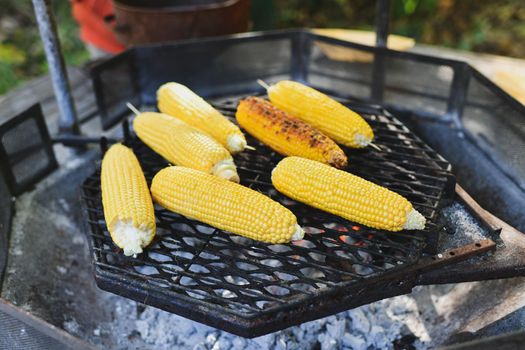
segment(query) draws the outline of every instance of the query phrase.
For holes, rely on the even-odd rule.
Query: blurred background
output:
[[[525,7],[522,0],[465,1],[461,0],[393,0],[392,6],[390,33],[407,36],[415,39],[417,43],[442,46],[465,50],[502,55],[525,59]],[[252,0],[251,17],[251,30],[263,30],[302,27],[331,28],[345,28],[373,30],[375,1],[365,0]],[[45,73],[47,69],[44,54],[35,21],[31,1],[7,0],[0,0],[0,96],[22,82]],[[79,36],[79,28],[72,15],[70,2],[63,0],[52,0],[59,27],[58,28],[64,54],[68,65],[80,65],[89,60],[90,56]]]

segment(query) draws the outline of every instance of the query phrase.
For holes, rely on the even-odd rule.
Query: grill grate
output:
[[[264,323],[276,330],[285,310],[304,307],[328,294],[374,283],[417,263],[425,247],[436,241],[440,229],[437,216],[438,209],[453,187],[453,180],[448,163],[414,135],[395,118],[382,109],[366,106],[351,105],[353,109],[361,112],[374,129],[381,152],[369,148],[365,150],[343,149],[350,159],[349,171],[405,195],[429,221],[426,230],[394,233],[364,227],[296,202],[277,192],[270,183],[270,171],[281,157],[247,135],[249,143],[258,150],[244,152],[235,158],[242,184],[268,195],[293,211],[306,232],[305,240],[283,245],[268,245],[226,233],[156,206],[158,232],[156,241],[137,258],[125,257],[112,243],[105,225],[101,203],[99,171],[85,181],[83,191],[91,237],[97,282],[103,288],[132,298],[238,334],[253,336],[262,332],[254,329]],[[140,161],[149,182],[157,171],[165,167],[167,163],[138,140],[133,138],[131,145]],[[216,101],[215,107],[232,118],[239,98],[232,97]],[[252,323],[243,331],[239,330],[239,324],[247,320]],[[301,323],[300,316],[291,323]]]

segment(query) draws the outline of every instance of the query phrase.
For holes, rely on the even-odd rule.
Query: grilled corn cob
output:
[[[156,152],[173,164],[184,166],[199,170],[219,176],[231,181],[240,182],[235,165],[229,152],[219,143],[210,136],[178,119],[164,114],[151,112],[140,113],[134,120],[133,127],[138,137],[146,144]]]
[[[240,129],[204,100],[187,87],[181,84],[171,82],[163,85],[157,90],[158,107],[160,111],[169,115],[174,116],[212,136],[231,152],[232,154],[243,151],[246,146],[246,140]]]
[[[277,107],[310,124],[337,142],[346,146],[357,148],[365,147],[370,144],[374,136],[371,128],[365,120],[358,114],[326,95],[308,86],[292,81],[281,81],[274,85],[270,86],[267,90],[270,101]]]
[[[335,142],[306,123],[280,110],[269,102],[263,99],[255,97],[249,97],[242,100],[237,108],[236,117],[238,124],[255,137],[276,151],[284,155],[293,156],[300,156],[319,161],[340,168],[347,166],[347,159],[344,153]]]
[[[415,210],[410,202],[400,195],[382,187],[351,174],[331,167],[315,161],[297,157],[289,157],[280,161],[272,173],[272,182],[276,189],[289,197],[317,208],[359,223],[375,228],[396,231],[404,229],[423,229],[425,225],[425,219],[419,212]]]
[[[153,205],[147,183],[139,163],[132,150],[120,144],[115,144],[105,154],[102,162],[101,179],[102,198],[105,220],[110,234],[114,243],[124,251],[127,256],[141,253],[143,248],[151,242],[155,234],[156,226]]]
[[[153,199],[159,204],[167,209],[227,231],[256,240],[271,243],[282,243],[302,239],[304,232],[297,223],[297,219],[292,212],[263,194],[240,185],[191,169],[177,166],[165,168],[155,175],[151,188]]]

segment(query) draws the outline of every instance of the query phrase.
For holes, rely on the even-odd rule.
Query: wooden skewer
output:
[[[368,144],[373,148],[378,151],[382,151],[382,149],[377,145],[371,142]]]
[[[267,90],[271,87],[267,84],[267,83],[260,79],[257,79],[257,83]]]
[[[127,102],[126,101],[126,105],[137,117],[140,113],[140,112],[135,106],[134,107],[131,103]]]
[[[245,148],[246,149],[254,151],[256,151],[256,148],[252,146],[248,145],[246,145]]]

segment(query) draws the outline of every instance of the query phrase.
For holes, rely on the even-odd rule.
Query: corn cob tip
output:
[[[139,227],[134,226],[131,220],[122,221],[118,220],[114,223],[112,239],[113,238],[117,246],[123,249],[124,255],[129,256],[135,256],[143,252],[142,248],[148,245],[151,241],[153,237],[152,230],[151,228]]]
[[[414,209],[413,209],[407,214],[405,223],[403,227],[404,229],[411,230],[421,230],[425,228],[426,220],[424,216],[416,210]]]
[[[361,147],[366,147],[372,142],[372,138],[368,137],[365,135],[361,134],[357,134],[355,137],[355,143]]]
[[[246,148],[247,144],[246,140],[243,135],[236,134],[232,134],[234,135],[230,135],[227,139],[227,146],[228,150],[232,153],[237,153],[242,151]]]
[[[303,229],[297,223],[295,226],[295,230],[291,238],[291,242],[292,241],[302,240],[304,237],[304,233],[305,233]]]
[[[212,174],[230,181],[238,183],[241,182],[237,172],[236,167],[232,159],[227,159],[217,163],[212,170]]]

